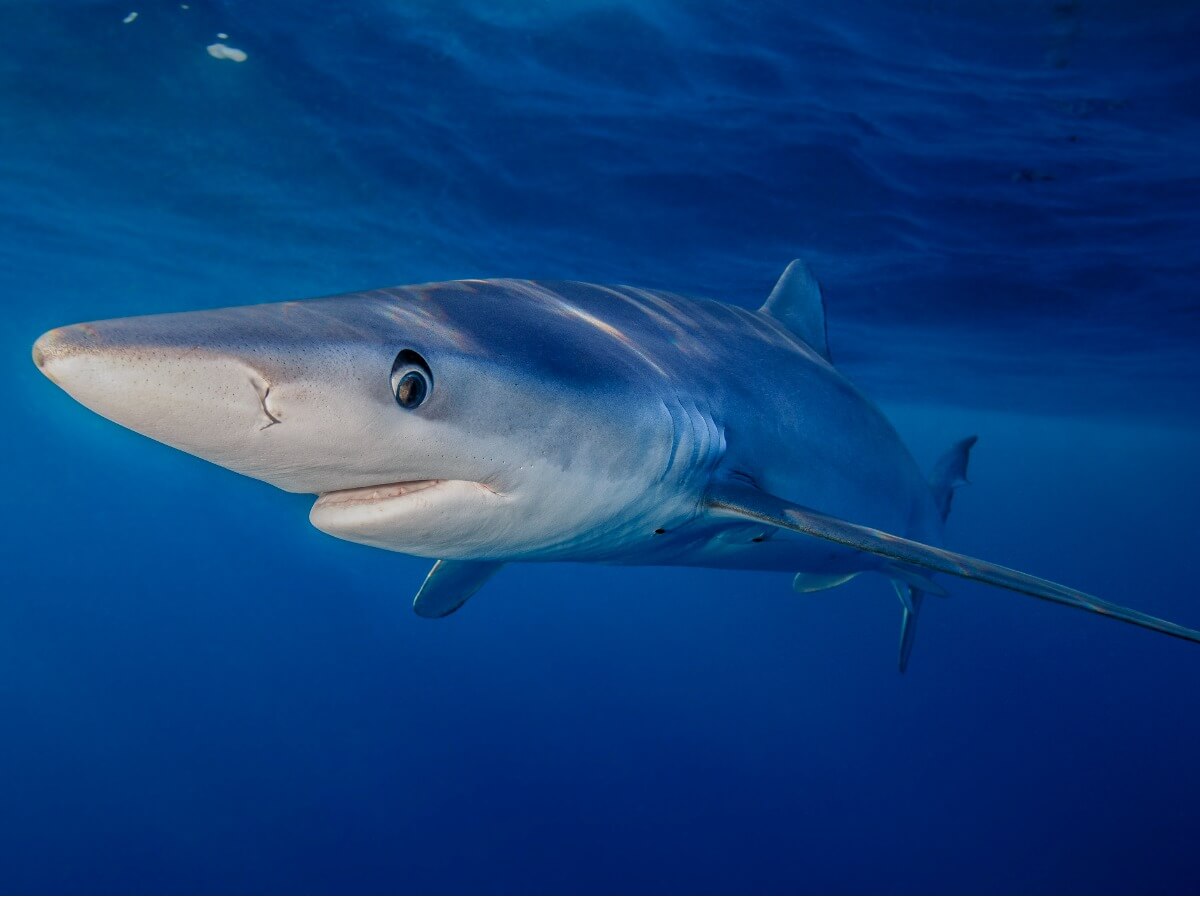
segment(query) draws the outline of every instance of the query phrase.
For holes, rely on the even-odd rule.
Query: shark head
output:
[[[35,342],[33,359],[46,376],[89,409],[145,436],[285,490],[319,495],[309,518],[318,529],[348,540],[424,556],[454,559],[543,557],[590,542],[626,539],[630,528],[654,533],[648,515],[662,516],[663,481],[676,448],[671,421],[645,379],[659,377],[644,358],[588,317],[549,313],[544,289],[487,282],[457,283],[344,295],[326,299],[108,320],[53,329]]]

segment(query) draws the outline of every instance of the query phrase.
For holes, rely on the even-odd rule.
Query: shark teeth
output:
[[[316,505],[323,507],[338,505],[376,502],[395,498],[429,489],[444,482],[436,479],[402,482],[327,492],[320,495]]]

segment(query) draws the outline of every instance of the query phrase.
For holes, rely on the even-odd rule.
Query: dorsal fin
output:
[[[783,273],[760,311],[775,318],[825,359],[832,362],[828,346],[824,305],[818,283],[808,267],[802,260],[796,259],[789,264]]]

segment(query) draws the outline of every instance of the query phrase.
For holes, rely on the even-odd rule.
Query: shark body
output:
[[[546,560],[794,571],[800,592],[831,588],[867,571],[889,578],[902,604],[900,668],[908,663],[917,613],[926,594],[945,592],[932,575],[943,572],[1097,612],[1196,642],[1200,634],[1025,574],[939,549],[955,486],[964,483],[972,437],[954,445],[927,479],[882,413],[835,369],[828,350],[821,293],[807,266],[790,264],[761,310],[753,310],[634,287],[510,280],[461,281],[371,291],[315,300],[110,320],[54,329],[36,341],[33,359],[46,375],[87,407],[144,435],[288,491],[317,494],[310,518],[316,528],[346,540],[438,560],[414,601],[418,614],[438,618],[456,610],[505,562]]]

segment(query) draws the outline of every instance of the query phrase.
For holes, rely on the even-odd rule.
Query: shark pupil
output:
[[[409,371],[398,380],[396,386],[396,397],[398,404],[407,409],[413,409],[420,405],[426,397],[428,389],[426,380],[423,374],[418,371]]]

